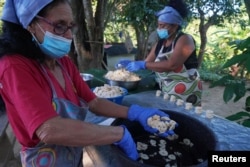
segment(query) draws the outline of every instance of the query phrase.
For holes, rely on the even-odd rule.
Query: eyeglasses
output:
[[[70,28],[71,31],[75,31],[76,27],[76,25],[74,24],[70,26],[64,25],[66,24],[58,23],[54,23],[45,18],[40,16],[36,16],[36,18],[43,20],[43,21],[52,26],[53,26],[54,30],[53,28],[54,33],[58,35],[62,35],[66,33]]]

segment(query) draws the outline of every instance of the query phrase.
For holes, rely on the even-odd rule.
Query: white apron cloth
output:
[[[170,72],[156,72],[156,80],[162,92],[166,93],[170,96],[172,95],[176,97],[176,99],[181,99],[185,101],[186,102],[190,102],[194,105],[197,106],[201,105],[201,99],[202,85],[199,74],[197,70],[193,68],[188,70],[186,69],[185,65],[181,66],[175,70]],[[173,52],[174,47],[173,49],[174,44],[172,42],[172,47],[171,51],[164,53],[162,53],[164,46],[160,49],[159,53],[156,58],[155,62],[164,61],[165,61],[170,58]]]

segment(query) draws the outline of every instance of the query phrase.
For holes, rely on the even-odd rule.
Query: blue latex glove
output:
[[[114,145],[116,145],[121,149],[122,149],[125,154],[130,158],[133,160],[137,160],[139,157],[139,155],[137,151],[136,145],[130,133],[125,126],[121,125],[124,129],[124,134],[121,140],[117,142],[114,143]]]
[[[159,131],[156,129],[149,126],[148,127],[147,120],[148,118],[153,116],[154,115],[159,115],[161,117],[169,117],[169,115],[155,108],[150,108],[142,107],[138,105],[131,105],[128,112],[128,119],[132,121],[138,121],[143,126],[145,130],[151,133],[156,134],[161,137],[167,137],[167,136],[175,134],[173,130],[166,131],[165,133],[160,133],[159,135]],[[176,125],[177,127],[177,124]]]
[[[145,69],[146,68],[145,64],[146,66],[146,62],[144,61],[133,61],[135,62],[131,62],[126,66],[126,70],[133,72],[133,71],[137,71],[141,69]]]
[[[119,60],[119,61],[115,66],[116,69],[125,68],[126,68],[127,65],[132,62],[132,60],[126,59],[121,59],[123,60]]]

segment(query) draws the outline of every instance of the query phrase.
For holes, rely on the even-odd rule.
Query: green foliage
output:
[[[208,81],[212,81],[211,87],[219,86],[224,86],[225,88],[223,96],[223,100],[227,103],[229,101],[233,99],[234,102],[236,102],[247,94],[245,93],[250,90],[247,86],[246,82],[249,74],[250,66],[249,62],[250,41],[247,37],[249,36],[249,26],[247,26],[248,20],[246,14],[243,9],[241,13],[237,13],[237,17],[233,20],[231,20],[225,16],[223,28],[221,25],[213,26],[208,32],[208,41],[204,55],[203,61],[199,70],[202,79]],[[239,75],[234,76],[229,75],[230,71],[230,66],[237,64],[240,68]],[[245,110],[250,112],[250,97],[246,97]],[[188,30],[187,31],[193,33],[195,30],[194,26],[192,31]],[[191,24],[188,28],[189,28],[195,24]],[[239,39],[245,39],[243,40],[237,40]]]
[[[238,66],[241,66],[243,70],[246,70],[248,74],[250,71],[250,56],[249,58],[250,52],[250,37],[247,38],[242,40],[237,40],[230,43],[234,49],[236,54],[235,56],[234,56],[230,59],[224,64],[223,68],[231,67],[233,65],[238,64]]]
[[[206,17],[206,19],[207,19],[215,23],[215,25],[219,26],[223,26],[224,21],[228,19],[232,20],[232,16],[236,16],[236,15],[240,14],[240,7],[242,4],[243,3],[239,0],[193,0],[188,0],[186,1],[189,5],[189,7],[192,12],[192,17],[197,19],[201,17],[202,15]]]
[[[202,80],[205,81],[215,81],[221,78],[221,75],[218,74],[210,71],[208,70],[206,70],[200,69],[199,72]]]
[[[204,54],[204,58],[202,63],[200,67],[201,78],[204,80],[213,81],[218,80],[222,76],[229,73],[229,69],[226,68],[222,69],[223,65],[226,61],[228,59],[233,55],[233,49],[229,46],[227,44],[230,39],[226,38],[226,34],[229,34],[229,32],[222,29],[218,31],[218,28],[214,29],[211,29],[208,35],[209,37],[206,49],[206,51]]]
[[[249,95],[246,99],[245,104],[245,109],[246,111],[250,111],[250,97]]]
[[[224,101],[227,102],[234,98],[234,102],[236,102],[244,96],[245,96],[246,91],[246,87],[245,80],[243,79],[237,79],[231,75],[225,75],[218,80],[213,82],[210,86],[210,87],[221,86],[225,86],[225,88],[223,96]]]
[[[149,32],[156,28],[156,21],[155,12],[161,9],[166,5],[167,1],[165,0],[128,0],[120,0],[119,3],[116,3],[114,9],[111,14],[110,21],[107,25],[105,31],[105,35],[106,41],[118,42],[122,42],[123,38],[122,40],[119,36],[119,33],[122,32],[128,34],[132,37],[132,41],[137,41],[136,37],[137,38],[142,38],[141,36],[137,36],[137,35],[134,30],[138,30],[143,34],[143,38],[147,39]]]
[[[228,60],[234,56],[236,51],[232,45],[232,41],[239,42],[238,38],[239,39],[241,39],[247,36],[249,36],[250,27],[245,25],[243,29],[240,23],[230,24],[232,23],[227,21],[224,23],[224,27],[220,27],[216,26],[211,27],[208,32],[208,41],[204,55],[204,58],[200,67],[201,78],[204,80],[213,81],[215,81],[227,74],[230,73],[230,68],[232,64],[230,66],[224,67],[223,68],[224,65],[227,61]],[[194,25],[195,25],[199,24],[195,21],[190,24],[187,31],[191,33],[196,31],[195,30]],[[246,13],[241,15],[241,17],[237,18],[238,21],[247,23],[248,22]],[[241,67],[241,73],[245,73],[244,77],[247,77],[247,74],[245,70]],[[196,39],[197,43],[198,42],[199,36],[197,38],[197,34],[193,34],[193,35]]]
[[[250,90],[250,88],[247,88],[246,79],[241,77],[242,78],[232,76],[230,75],[226,75],[224,76],[218,80],[212,83],[211,87],[222,85],[226,87],[225,88],[223,96],[224,101],[227,102],[234,98],[233,102],[236,102],[240,99],[245,96],[246,92]],[[227,68],[233,65],[237,64],[248,73],[250,72],[250,57],[249,59],[250,51],[250,37],[245,38],[247,39],[239,40],[235,41],[230,43],[230,44],[235,51],[236,55],[231,58],[224,64],[222,68]],[[250,112],[250,97],[249,95],[246,99],[245,105],[245,109]]]
[[[158,0],[149,0],[151,1],[145,0],[141,0],[143,1],[130,1],[123,7],[122,12],[123,17],[122,17],[121,21],[126,22],[133,26],[134,27],[136,27],[141,30],[146,32],[147,34],[147,29],[153,26],[154,27],[156,27],[156,21],[155,12],[163,8],[164,6],[160,4]]]

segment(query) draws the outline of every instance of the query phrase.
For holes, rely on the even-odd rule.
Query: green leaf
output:
[[[234,87],[231,85],[227,85],[224,90],[223,99],[226,103],[232,99],[234,94]]]
[[[224,76],[218,80],[213,82],[212,83],[209,87],[210,88],[212,88],[218,86],[222,86],[227,85],[225,84],[229,82],[227,81],[234,80],[234,77],[230,75],[226,75]]]
[[[240,82],[242,83],[236,83],[234,86],[234,92],[236,96],[235,95],[234,102],[236,102],[240,99],[245,96],[246,90],[245,86],[245,82]]]
[[[250,37],[247,38],[243,40],[237,45],[237,49],[239,50],[243,50],[250,47]]]
[[[246,99],[245,103],[245,107],[246,111],[249,111],[250,113],[250,97],[249,95]]]
[[[243,54],[239,55],[237,55],[232,57],[231,59],[227,60],[227,61],[223,66],[222,68],[226,68],[231,67],[231,66],[236,64],[239,63],[243,62],[249,57],[247,55]]]
[[[245,66],[248,72],[250,72],[250,55],[249,57],[250,52],[247,56],[248,56],[248,58],[245,63]]]

